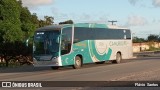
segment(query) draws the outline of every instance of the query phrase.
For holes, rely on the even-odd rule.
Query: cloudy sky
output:
[[[160,35],[160,0],[22,0],[24,6],[27,6],[32,13],[37,13],[38,17],[43,20],[43,16],[47,15],[49,16],[53,16],[55,19],[54,23],[59,23],[59,22],[71,19],[72,20],[77,23],[89,22],[96,23],[108,23],[108,20],[115,20],[119,21],[115,24],[127,27],[131,29],[134,36],[145,38],[150,34],[156,34]]]

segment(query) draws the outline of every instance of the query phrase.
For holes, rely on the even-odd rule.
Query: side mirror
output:
[[[30,38],[31,39],[33,39],[33,37],[29,37],[26,41],[26,43],[25,41],[27,48],[29,45]]]
[[[26,43],[27,48],[28,46],[29,38],[28,38],[25,43]]]
[[[56,44],[57,42],[59,45],[60,41],[60,36],[58,36],[56,40]]]

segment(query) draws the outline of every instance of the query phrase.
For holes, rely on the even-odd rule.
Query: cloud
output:
[[[53,8],[52,6],[51,11],[53,14],[53,15],[58,16],[60,12],[60,10],[58,8],[54,7]]]
[[[155,18],[153,18],[152,23],[160,23],[160,20]]]
[[[144,2],[147,0],[128,0],[131,5],[135,6],[136,4],[140,4],[141,3],[140,7],[141,6],[142,7],[146,7],[146,3]],[[153,6],[156,7],[160,7],[160,0],[151,0]],[[142,2],[143,2],[143,3],[142,4]]]
[[[103,15],[91,14],[87,13],[83,13],[80,15],[76,15],[77,17],[73,19],[77,22],[90,23],[107,23],[108,21],[108,15]],[[95,18],[95,16],[96,16],[96,17]]]
[[[52,4],[54,0],[22,0],[23,6],[25,6],[31,8],[35,8],[43,5],[47,5]]]
[[[83,13],[80,18],[80,19],[85,20],[89,20],[93,17],[92,16],[86,13]]]
[[[152,0],[152,5],[156,7],[160,7],[160,0]]]
[[[99,17],[99,19],[102,23],[103,22],[107,23],[108,21],[108,19],[109,15],[103,15]]]
[[[135,6],[139,0],[128,0],[131,5]]]
[[[62,20],[70,18],[68,17],[70,16],[66,13],[64,13],[59,9],[55,7],[53,7],[52,6],[51,11],[53,14],[55,18],[55,19]]]
[[[145,17],[137,16],[129,16],[128,19],[127,24],[125,25],[130,26],[142,26],[147,24],[148,23],[147,19],[143,18]]]
[[[155,18],[154,20],[153,18],[152,23],[156,23],[157,22]]]

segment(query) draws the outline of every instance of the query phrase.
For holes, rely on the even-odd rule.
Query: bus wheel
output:
[[[97,64],[104,64],[105,62],[106,61],[103,61],[99,62],[94,62]]]
[[[121,62],[122,58],[120,53],[117,53],[116,56],[116,60],[112,61],[112,63],[120,64],[119,63]]]
[[[58,70],[59,68],[59,66],[52,66],[51,68],[54,70]]]
[[[75,64],[73,66],[74,69],[78,69],[81,68],[82,64],[82,61],[80,57],[78,56],[76,56],[75,59]]]

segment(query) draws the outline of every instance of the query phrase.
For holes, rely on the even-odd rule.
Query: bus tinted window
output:
[[[93,30],[90,28],[75,28],[74,35],[74,43],[85,40],[93,40],[94,38],[93,39],[94,34]]]
[[[75,28],[74,35],[74,42],[77,42],[85,40],[93,40],[97,39],[95,40],[111,39],[131,39],[131,35],[129,30],[125,30],[121,29],[122,30],[118,29],[113,29],[99,28],[82,28],[78,27],[80,28]]]
[[[131,39],[131,34],[130,30],[126,30],[126,39]]]
[[[116,30],[108,29],[98,28],[96,29],[95,30],[95,35],[96,37],[94,38],[99,39],[124,39],[124,34],[123,30]]]

